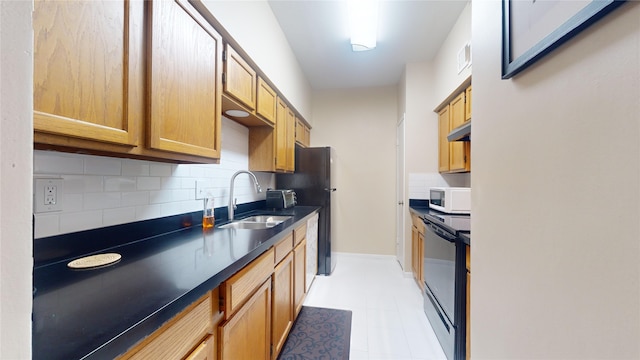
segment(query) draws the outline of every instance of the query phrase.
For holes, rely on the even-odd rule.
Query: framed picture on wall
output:
[[[508,79],[519,73],[604,16],[625,2],[624,0],[502,0],[502,79]]]

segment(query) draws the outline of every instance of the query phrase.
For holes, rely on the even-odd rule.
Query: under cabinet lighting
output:
[[[228,110],[224,112],[226,113],[225,114],[232,117],[244,118],[249,116],[249,113],[245,111],[241,110]]]
[[[348,0],[348,11],[352,50],[355,51],[364,51],[374,49],[377,43],[378,11],[378,0]]]

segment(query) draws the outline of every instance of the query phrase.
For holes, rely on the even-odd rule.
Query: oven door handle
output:
[[[425,225],[438,236],[450,242],[455,242],[456,238],[454,235],[452,235],[438,227],[430,223],[426,222],[425,221]]]

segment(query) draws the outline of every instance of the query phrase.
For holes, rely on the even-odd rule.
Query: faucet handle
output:
[[[237,198],[234,198],[233,205],[234,210],[237,209]]]

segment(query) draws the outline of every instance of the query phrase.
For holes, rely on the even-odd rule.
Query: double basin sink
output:
[[[223,228],[246,229],[253,230],[268,229],[276,226],[283,222],[292,218],[292,216],[285,216],[263,215],[258,215],[254,216],[251,216],[243,219],[237,220],[221,226],[218,228]]]

